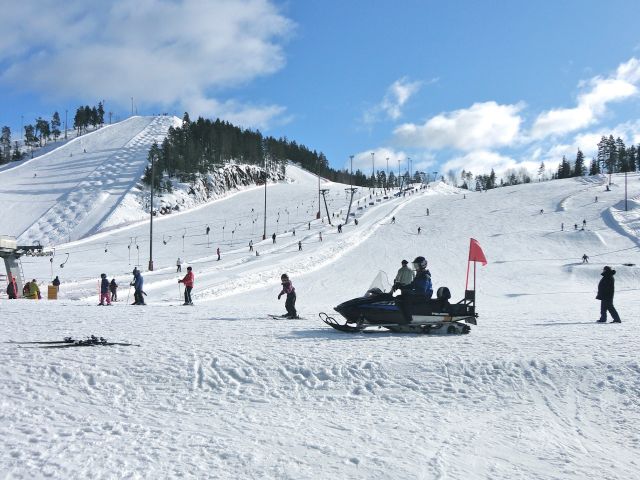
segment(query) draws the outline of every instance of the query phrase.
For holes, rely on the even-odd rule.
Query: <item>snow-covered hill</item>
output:
[[[330,219],[315,220],[318,202],[316,177],[290,165],[287,182],[267,185],[267,240],[262,241],[264,187],[255,187],[154,221],[154,272],[144,272],[148,307],[127,306],[128,284],[134,264],[145,268],[149,257],[148,222],[116,228],[56,248],[54,258],[24,258],[25,275],[41,280],[61,275],[60,301],[0,301],[0,340],[38,341],[96,334],[115,341],[129,340],[142,346],[43,349],[4,343],[0,345],[0,470],[8,478],[173,478],[446,478],[465,479],[634,478],[639,470],[640,366],[638,359],[638,240],[640,180],[629,175],[630,210],[624,212],[622,176],[605,192],[604,178],[563,180],[503,188],[483,193],[458,191],[440,183],[400,198],[358,192],[357,227],[350,221],[339,235],[334,225],[346,214],[346,186],[327,182]],[[380,269],[392,277],[403,259],[425,254],[436,286],[448,285],[455,299],[462,297],[470,236],[480,241],[490,263],[477,271],[479,323],[469,335],[440,337],[379,333],[349,335],[327,328],[316,315],[364,292]],[[595,325],[600,310],[594,294],[605,263],[617,269],[615,302],[624,322],[619,325]],[[286,271],[293,278],[302,321],[273,320],[266,315],[284,311],[278,277]],[[175,262],[179,255],[196,272],[195,307],[182,307]],[[112,307],[97,307],[97,281],[103,272],[120,283],[119,301]],[[587,265],[580,262],[584,252],[591,258]],[[248,251],[250,239],[260,256]]]
[[[21,244],[30,244],[39,240],[44,246],[80,238],[92,233],[108,218],[123,198],[140,179],[146,165],[148,150],[154,141],[161,142],[170,127],[180,124],[176,117],[132,117],[126,120],[77,138],[46,154],[4,170],[0,172],[0,202],[3,206],[5,220],[0,228],[3,234],[17,236]]]

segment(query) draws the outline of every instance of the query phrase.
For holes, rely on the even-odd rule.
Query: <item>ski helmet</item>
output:
[[[413,261],[413,266],[415,270],[423,270],[427,268],[427,264],[428,264],[427,260],[422,256],[417,256]]]
[[[281,280],[288,280],[289,278],[287,274],[282,274],[281,276]]]

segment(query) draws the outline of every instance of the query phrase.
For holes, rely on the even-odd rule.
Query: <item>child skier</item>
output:
[[[106,274],[102,272],[101,276],[100,289],[100,301],[99,306],[104,306],[106,299],[106,303],[110,307],[111,303],[109,288],[109,281]]]
[[[192,267],[190,265],[187,269],[187,273],[184,278],[178,281],[178,283],[184,283],[185,287],[184,298],[185,296],[185,302],[183,305],[187,306],[188,305],[193,305],[191,297],[191,293],[194,283],[194,275],[192,271]]]
[[[111,294],[111,301],[117,301],[117,290],[118,286],[115,280],[115,278],[113,278],[110,283],[109,286],[109,290]]]
[[[278,296],[278,301],[284,293],[286,297],[285,307],[287,311],[287,314],[281,316],[291,319],[299,318],[295,309],[296,297],[295,289],[292,284],[287,274],[283,274],[281,277],[282,289]]]

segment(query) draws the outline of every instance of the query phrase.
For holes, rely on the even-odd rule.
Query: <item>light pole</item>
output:
[[[131,100],[131,116],[133,116],[134,112],[134,98],[132,95]]]
[[[354,155],[350,155],[350,187],[353,187],[353,183],[352,179],[353,175],[353,161]]]
[[[375,152],[371,152],[372,162],[372,188],[375,184],[375,159],[374,161],[375,156]]]
[[[153,217],[154,183],[154,165],[155,153],[151,155],[151,187],[150,210],[150,234],[149,247],[150,249],[148,271],[153,271],[153,259],[152,255],[153,251]]]
[[[396,161],[398,161],[398,177],[397,179],[398,185],[400,188],[400,179],[401,175],[400,170],[401,159],[400,158]]]
[[[23,146],[24,144],[24,115],[21,115],[21,135]]]
[[[67,133],[68,125],[67,123],[68,111],[69,110],[65,109],[65,140],[67,140]]]
[[[388,187],[389,169],[389,157],[387,157],[386,160],[387,164],[386,175],[386,182],[385,182]]]
[[[266,238],[266,229],[267,207],[267,162],[267,158],[265,154],[264,161],[264,173],[265,177],[264,181],[265,183],[264,198],[264,219],[263,240],[267,239]]]
[[[408,157],[409,169],[409,179],[411,182],[412,174],[412,161],[410,157]]]

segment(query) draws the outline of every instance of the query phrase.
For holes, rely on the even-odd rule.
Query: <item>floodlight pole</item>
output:
[[[150,236],[149,245],[150,251],[149,258],[148,271],[154,271],[153,258],[153,218],[154,182],[154,165],[155,153],[151,157],[151,185],[150,208]]]
[[[267,173],[267,169],[266,156],[265,154],[264,161],[264,173],[265,177],[264,182],[265,182],[264,197],[264,221],[263,236],[263,240],[267,239],[266,238],[266,232],[267,210],[267,180],[268,178]]]

